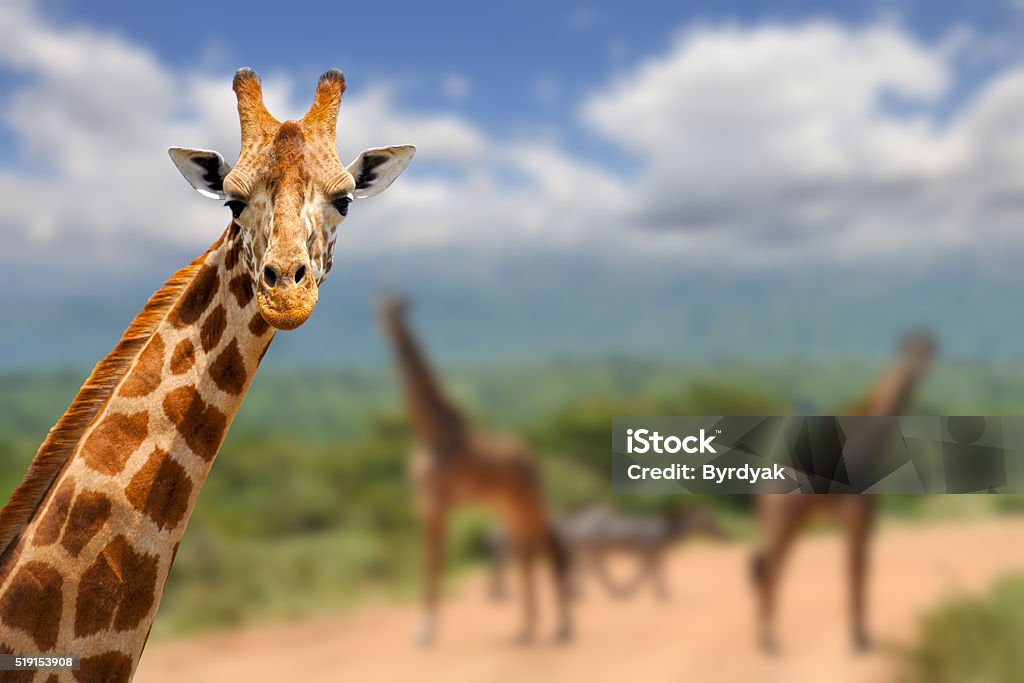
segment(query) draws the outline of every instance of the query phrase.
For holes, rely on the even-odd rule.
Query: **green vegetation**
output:
[[[419,547],[406,478],[406,458],[410,443],[390,368],[323,372],[271,370],[261,372],[235,422],[202,493],[176,561],[154,631],[155,636],[335,609],[372,596],[409,595],[419,571]],[[881,368],[862,364],[828,365],[806,369],[796,364],[696,369],[678,364],[610,359],[496,367],[457,367],[444,373],[453,393],[484,425],[518,434],[534,447],[555,509],[608,495],[610,419],[620,414],[782,414],[797,411],[829,412],[854,400]],[[43,436],[69,403],[86,372],[0,374],[0,499],[17,485]],[[1024,403],[1024,370],[1011,368],[982,369],[954,366],[941,370],[927,385],[918,409],[970,412],[1010,412]],[[484,552],[480,539],[489,522],[486,514],[460,514],[450,539],[450,566],[461,567],[480,560]],[[958,514],[926,499],[887,498],[885,509],[908,519],[936,514]],[[706,499],[726,516],[728,525],[743,532],[749,497]],[[651,508],[680,503],[680,498],[629,496],[615,501],[625,507]],[[1006,512],[1021,512],[1020,500],[992,496]],[[991,512],[994,503],[970,503]]]
[[[959,599],[926,615],[922,623],[922,634],[917,645],[901,653],[905,666],[901,683],[1015,683],[1021,680],[1024,663],[1024,583],[1024,575],[1002,581],[986,596],[979,599],[967,598]]]

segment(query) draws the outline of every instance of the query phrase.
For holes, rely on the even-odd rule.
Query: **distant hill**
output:
[[[428,340],[432,354],[451,362],[499,362],[601,357],[611,355],[701,363],[737,360],[759,362],[780,358],[854,358],[877,360],[889,357],[897,339],[912,327],[927,327],[938,335],[944,357],[961,359],[1024,358],[1020,340],[1024,317],[1016,312],[1024,294],[1024,278],[994,270],[942,267],[900,273],[808,267],[805,271],[737,274],[734,270],[630,266],[593,260],[514,256],[498,267],[377,259],[364,263],[347,253],[321,291],[320,305],[311,320],[296,332],[279,335],[267,360],[270,366],[375,365],[388,358],[373,317],[373,297],[383,289],[399,289],[414,297],[414,323]],[[0,368],[75,367],[93,363],[111,348],[128,322],[173,266],[113,283],[90,279],[73,289],[28,285],[25,291],[0,299]]]

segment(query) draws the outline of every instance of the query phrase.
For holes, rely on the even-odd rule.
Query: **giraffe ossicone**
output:
[[[380,193],[403,171],[415,151],[411,144],[367,150],[346,168],[338,161],[334,134],[345,79],[333,69],[320,78],[310,110],[301,120],[279,123],[265,109],[258,76],[243,68],[233,78],[241,127],[241,154],[232,169],[218,152],[172,148],[169,155],[185,177],[203,195],[225,200],[233,215],[230,225],[206,253],[174,275],[148,302],[113,350],[96,367],[38,451],[25,478],[0,513],[0,653],[60,653],[81,655],[81,670],[54,675],[57,680],[117,682],[130,680],[143,650],[175,554],[204,480],[276,329],[294,329],[309,317],[317,301],[317,289],[330,270],[337,225],[345,218],[350,201]]]

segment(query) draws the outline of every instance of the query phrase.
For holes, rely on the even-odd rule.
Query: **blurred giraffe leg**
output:
[[[568,547],[563,540],[552,528],[548,530],[548,558],[551,564],[552,576],[554,583],[558,614],[558,624],[555,636],[557,641],[567,641],[571,639],[573,634],[570,577],[572,561]]]
[[[423,514],[424,548],[424,586],[422,619],[418,637],[419,644],[428,645],[433,643],[436,633],[437,610],[439,601],[440,581],[444,550],[445,522],[445,514],[441,506],[429,506]]]
[[[793,541],[805,520],[807,505],[800,497],[792,496],[766,495],[759,500],[759,520],[761,525],[762,545],[754,560],[754,577],[758,598],[760,641],[762,649],[767,652],[775,652],[777,648],[774,623],[777,593],[783,565]]]
[[[505,576],[509,550],[509,542],[505,532],[501,531],[492,535],[491,540],[490,586],[489,590],[491,599],[498,601],[503,600],[507,597],[507,589]]]
[[[536,548],[533,543],[524,543],[518,550],[518,554],[523,584],[523,623],[517,638],[519,643],[527,643],[533,640],[536,631],[537,611],[537,602],[535,578],[535,571]]]
[[[866,594],[870,536],[873,514],[873,505],[870,499],[855,498],[850,500],[843,512],[843,517],[849,548],[849,559],[850,601],[852,636],[855,648],[862,651],[870,649],[871,644],[866,625]]]

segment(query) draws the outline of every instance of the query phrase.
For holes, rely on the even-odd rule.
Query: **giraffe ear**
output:
[[[209,150],[191,149],[176,147],[171,147],[168,151],[172,161],[185,178],[198,192],[204,196],[217,199],[224,199],[223,181],[231,169],[219,153]]]
[[[365,150],[346,168],[355,180],[354,197],[358,199],[375,196],[388,187],[404,170],[415,154],[416,148],[412,145],[399,145]]]

